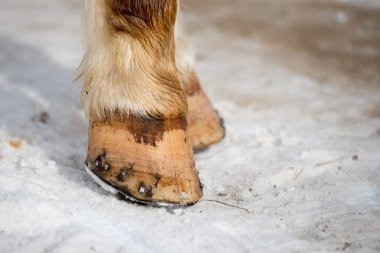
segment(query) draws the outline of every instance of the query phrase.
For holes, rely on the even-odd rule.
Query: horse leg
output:
[[[189,204],[197,202],[202,196],[201,186],[192,155],[192,146],[188,131],[187,120],[187,107],[186,96],[181,84],[175,61],[175,46],[174,29],[178,5],[177,0],[87,0],[85,6],[85,29],[87,33],[87,52],[81,66],[84,83],[82,91],[82,101],[89,119],[89,136],[87,170],[100,184],[114,193],[118,192],[135,201],[152,204]]]
[[[180,28],[179,22],[177,22],[175,33],[176,49],[176,61],[177,65],[187,98],[188,106],[188,114],[189,134],[194,150],[200,150],[220,141],[225,137],[225,130],[222,119],[219,116],[217,112],[213,107],[210,101],[201,86],[195,70],[195,59],[193,52]]]

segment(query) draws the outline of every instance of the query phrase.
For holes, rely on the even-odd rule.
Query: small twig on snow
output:
[[[249,209],[245,208],[230,204],[220,201],[216,200],[205,199],[201,201],[212,202],[224,205],[235,208],[245,211],[248,215],[250,213]]]

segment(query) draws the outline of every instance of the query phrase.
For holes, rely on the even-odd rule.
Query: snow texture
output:
[[[0,253],[65,252],[168,252],[356,252],[380,252],[380,58],[379,17],[379,1],[268,0],[208,1],[184,1],[184,23],[198,58],[197,70],[204,87],[225,121],[228,133],[224,141],[195,157],[204,187],[204,199],[192,207],[172,209],[142,206],[122,201],[100,188],[86,172],[84,166],[87,141],[87,122],[78,102],[80,85],[71,83],[83,53],[79,0],[1,0],[0,9]],[[248,209],[249,213],[244,210],[210,201],[214,200]]]

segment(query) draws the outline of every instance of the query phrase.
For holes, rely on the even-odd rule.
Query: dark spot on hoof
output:
[[[102,168],[103,171],[107,171],[112,167],[107,163],[103,163]]]
[[[102,149],[95,160],[95,162],[94,163],[96,168],[99,169],[101,168],[106,156],[106,151],[103,149]]]
[[[117,180],[121,182],[123,182],[125,177],[126,177],[127,173],[127,171],[123,168],[122,168],[119,173],[117,177]]]
[[[145,195],[147,198],[151,198],[153,196],[152,187],[148,187],[147,191]]]
[[[103,148],[99,153],[96,159],[95,160],[94,164],[95,169],[103,171],[109,171],[111,167],[111,166],[106,160],[106,152]]]
[[[184,115],[182,115],[177,118],[164,119],[158,118],[149,118],[149,119],[130,116],[125,122],[126,126],[131,132],[133,136],[136,143],[140,143],[146,145],[150,145],[156,147],[158,142],[162,142],[164,133],[179,129],[186,130],[187,126],[187,121]]]
[[[125,178],[126,178],[130,177],[134,175],[133,164],[130,164],[126,167],[121,168],[119,173],[117,177],[117,180],[121,182],[123,182]]]
[[[156,189],[161,179],[161,176],[157,174],[156,174],[155,178],[156,182],[155,182],[154,186]]]
[[[145,183],[141,182],[140,183],[138,187],[138,192],[143,195],[143,196],[147,198],[151,198],[153,196],[152,187],[150,186],[146,186]]]

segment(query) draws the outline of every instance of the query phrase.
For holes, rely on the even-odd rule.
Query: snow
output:
[[[71,84],[83,52],[79,3],[73,0],[2,0],[0,11],[0,210],[0,252],[228,252],[380,252],[380,72],[379,10],[371,8],[379,1],[364,1],[351,5],[346,1],[336,1],[331,5],[322,0],[251,1],[241,0],[234,2],[220,0],[217,4],[200,0],[186,1],[183,13],[184,23],[198,58],[197,69],[201,80],[212,101],[224,118],[228,133],[224,141],[197,155],[196,161],[204,187],[204,200],[189,208],[149,207],[122,201],[100,188],[85,170],[87,123],[78,101],[80,84]]]

